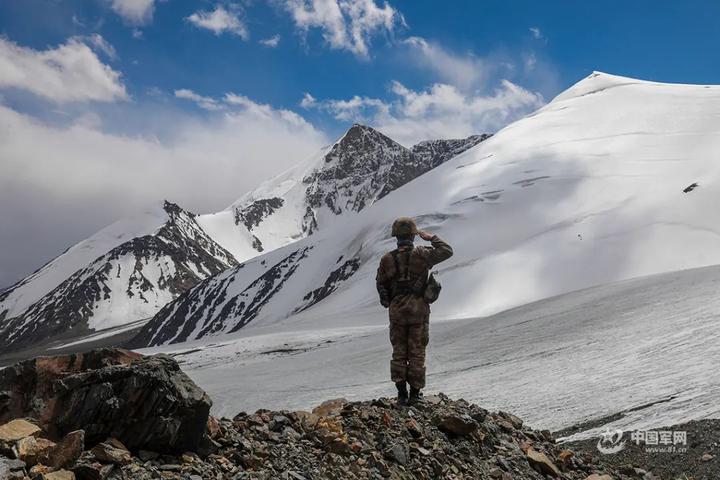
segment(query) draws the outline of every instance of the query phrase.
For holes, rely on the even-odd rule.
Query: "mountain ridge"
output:
[[[395,216],[414,215],[422,229],[445,236],[457,254],[439,269],[445,292],[432,309],[445,318],[478,317],[576,289],[644,275],[720,263],[709,213],[720,196],[715,186],[720,173],[706,160],[720,141],[713,108],[718,107],[720,87],[666,85],[594,74],[567,90],[576,94],[559,97],[533,114],[502,129],[490,139],[440,165],[390,193],[351,218],[338,219],[329,230],[244,263],[242,267],[205,281],[154,317],[137,336],[135,346],[154,346],[231,333],[251,322],[260,326],[281,322],[302,324],[313,317],[337,318],[340,326],[349,311],[372,318],[383,318],[372,284],[376,260],[393,246],[388,230]],[[252,284],[272,277],[271,268],[290,262],[293,266],[264,290],[272,297],[258,310],[247,310]],[[705,187],[683,194],[683,187],[697,181]],[[323,298],[308,307],[314,292],[323,292]],[[190,330],[194,335],[177,337],[177,332]],[[673,256],[662,254],[672,248]],[[192,312],[189,316],[172,312]]]
[[[168,202],[135,218],[121,220],[73,246],[38,270],[0,293],[0,332],[4,333],[0,346],[13,349],[30,346],[37,341],[98,331],[98,325],[108,328],[150,318],[164,305],[201,280],[256,256],[312,234],[335,217],[348,213],[355,213],[395,189],[485,139],[488,135],[471,136],[466,139],[429,141],[437,147],[416,154],[372,128],[355,124],[336,142],[311,159],[270,180],[242,197],[225,210],[216,213],[196,215]],[[154,270],[149,279],[142,273]]]

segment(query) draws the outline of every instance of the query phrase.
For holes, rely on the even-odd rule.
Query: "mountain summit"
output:
[[[100,331],[128,329],[150,319],[162,307],[202,280],[265,252],[284,246],[312,234],[342,216],[357,213],[413,179],[489,137],[481,135],[459,140],[436,140],[408,149],[370,127],[354,124],[337,142],[309,160],[266,182],[223,211],[211,214],[195,215],[174,204],[166,202],[137,217],[119,221],[72,247],[37,271],[0,294],[0,348],[6,350],[23,348],[61,339],[68,340]]]
[[[213,217],[211,229],[222,231],[234,230],[230,221],[243,231],[241,236],[218,234],[219,241],[241,261],[258,253],[277,248],[313,233],[343,214],[359,212],[408,182],[487,139],[490,135],[475,135],[464,139],[427,141],[408,149],[371,127],[355,124],[335,143],[307,161],[264,183],[257,189],[243,196],[224,212]],[[249,238],[249,243],[238,244],[238,239]]]

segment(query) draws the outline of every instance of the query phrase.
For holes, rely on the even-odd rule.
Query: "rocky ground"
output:
[[[443,479],[539,480],[555,478],[569,480],[689,480],[717,480],[717,423],[688,424],[688,456],[651,458],[635,454],[631,447],[617,455],[600,455],[592,441],[558,445],[550,432],[533,430],[512,414],[501,412],[492,413],[464,400],[453,400],[442,394],[425,398],[419,405],[400,408],[392,398],[353,403],[340,399],[327,401],[310,411],[260,411],[219,419],[208,416],[210,398],[182,373],[174,359],[162,355],[147,357],[119,349],[104,349],[82,354],[37,358],[0,371],[0,478],[43,480],[113,480],[128,479],[229,480],[252,479],[260,480]]]
[[[687,437],[687,445],[647,445],[643,442],[633,442],[626,433],[627,444],[619,453],[603,454],[597,450],[598,439],[587,440],[578,442],[569,442],[564,445],[582,455],[591,455],[596,463],[613,467],[619,467],[630,464],[652,472],[660,479],[673,479],[716,480],[720,479],[720,419],[688,422],[684,424],[654,429],[656,431],[685,432]]]
[[[45,480],[90,479],[296,479],[479,479],[516,480],[553,478],[600,480],[642,478],[643,471],[621,473],[613,467],[594,464],[590,455],[580,455],[556,445],[548,431],[538,432],[526,427],[520,419],[507,413],[492,413],[462,400],[453,401],[442,394],[428,398],[417,407],[399,407],[389,399],[349,403],[342,400],[327,401],[310,412],[274,412],[262,410],[252,414],[241,413],[233,419],[209,419],[206,440],[198,451],[169,456],[142,450],[131,453],[118,440],[110,439],[97,445],[82,445],[82,432],[71,432],[56,444],[30,423],[0,427],[0,438],[4,439],[4,454],[19,458],[6,461],[11,478],[36,478]]]

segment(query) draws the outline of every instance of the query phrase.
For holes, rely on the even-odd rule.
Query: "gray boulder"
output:
[[[85,430],[85,444],[92,445],[112,437],[118,439],[131,450],[143,449],[166,453],[179,453],[197,448],[204,434],[212,402],[206,393],[181,371],[176,361],[167,355],[144,356],[123,349],[100,349],[81,354],[41,357],[19,363],[0,371],[0,424],[16,418],[34,418],[45,431],[60,436],[75,430]]]

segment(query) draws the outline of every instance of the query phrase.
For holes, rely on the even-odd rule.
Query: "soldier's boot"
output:
[[[422,394],[420,389],[413,387],[411,387],[409,395],[409,398],[408,403],[411,405],[415,405],[421,402],[422,400]]]
[[[406,383],[407,382],[404,381],[396,383],[396,385],[398,392],[397,401],[397,405],[404,406],[408,404],[408,392]]]

